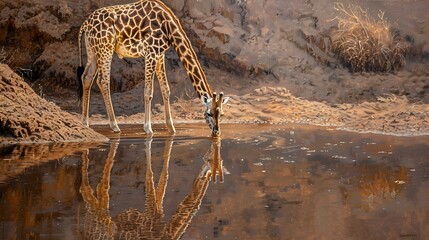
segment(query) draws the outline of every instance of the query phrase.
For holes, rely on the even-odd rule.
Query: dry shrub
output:
[[[346,8],[342,3],[336,3],[334,8],[340,13],[335,19],[338,20],[338,29],[334,30],[332,34],[332,48],[339,58],[343,65],[353,72],[363,71],[384,72],[389,72],[401,69],[405,63],[405,56],[407,49],[407,45],[397,32],[393,32],[382,11],[378,14],[378,18],[374,19],[368,14],[367,10],[363,10],[360,6],[350,5]]]
[[[183,93],[179,96],[176,96],[176,102],[175,102],[183,112],[188,112],[194,105],[194,101],[193,103],[192,99],[195,99],[194,92],[188,90],[190,89],[186,88],[185,89],[184,93],[182,92]]]

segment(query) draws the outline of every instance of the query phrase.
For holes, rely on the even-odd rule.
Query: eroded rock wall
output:
[[[213,67],[241,76],[259,77],[268,76],[268,81],[286,81],[287,87],[296,93],[302,92],[298,87],[293,89],[292,85],[310,85],[308,95],[318,89],[311,87],[318,82],[311,79],[319,75],[321,71],[330,71],[339,66],[336,58],[330,51],[329,31],[336,25],[335,17],[334,2],[329,0],[311,1],[294,0],[290,1],[276,0],[225,0],[211,1],[189,0],[165,0],[180,19],[206,70]],[[61,0],[57,1],[35,0],[3,0],[0,4],[0,42],[10,57],[10,64],[25,77],[40,81],[42,85],[52,85],[69,88],[76,87],[75,68],[78,62],[77,36],[80,25],[91,12],[98,8],[111,5],[133,2],[133,0]],[[429,14],[424,0],[413,1],[409,0],[399,1],[376,1],[352,0],[350,4],[357,4],[370,11],[373,16],[377,16],[379,10],[384,10],[387,17],[393,25],[414,46],[412,54],[415,59],[421,59],[429,56]],[[142,60],[121,60],[114,56],[112,67],[112,90],[117,91],[124,91],[134,88],[144,77],[144,65]],[[186,77],[175,53],[171,51],[167,56],[168,76],[173,85],[182,82]],[[337,77],[332,75],[325,79],[329,82]],[[412,16],[402,14],[405,12],[413,12]],[[319,100],[325,97],[320,95]]]
[[[202,1],[194,0],[164,0],[181,20],[187,33],[205,66],[209,67],[213,66],[237,74],[272,74],[277,78],[285,78],[298,66],[314,64],[313,58],[305,55],[307,41],[302,33],[315,34],[315,18],[311,5],[297,1],[287,1],[273,0],[269,1],[241,0]],[[32,80],[43,79],[43,86],[52,83],[65,87],[75,86],[74,69],[78,62],[77,35],[79,26],[92,11],[100,7],[133,2],[125,0],[54,1],[38,0],[5,0],[0,5],[0,42],[11,57],[11,65],[19,67],[22,75]],[[142,60],[123,61],[115,57],[113,61],[112,74],[112,88],[116,91],[128,90],[140,82],[144,73]],[[168,55],[170,68],[179,68],[175,52]],[[173,82],[184,77],[173,73],[170,78]],[[320,52],[325,61],[333,61],[324,53]]]

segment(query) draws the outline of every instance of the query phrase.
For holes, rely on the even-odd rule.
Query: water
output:
[[[154,239],[183,237],[181,239],[429,239],[429,137],[400,137],[353,133],[306,126],[284,125],[223,125],[223,138],[215,141],[208,138],[209,132],[204,125],[178,125],[176,137],[167,136],[165,130],[155,126],[154,138],[147,138],[142,132],[142,126],[123,126],[122,136],[107,132],[107,127],[96,128],[113,139],[110,143],[98,145],[65,144],[57,145],[12,146],[0,149],[0,239],[81,239],[107,236]]]

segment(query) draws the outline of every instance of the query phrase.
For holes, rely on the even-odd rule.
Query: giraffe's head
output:
[[[205,106],[205,109],[204,116],[207,123],[212,132],[212,136],[215,137],[219,137],[221,133],[220,126],[220,122],[221,118],[224,114],[222,106],[229,100],[229,97],[224,97],[224,95],[221,91],[218,96],[216,93],[213,93],[213,98],[209,97],[210,96],[205,95],[201,97],[203,105]]]

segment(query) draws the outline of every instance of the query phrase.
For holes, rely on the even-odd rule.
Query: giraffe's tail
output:
[[[81,102],[81,101],[83,94],[83,87],[82,76],[84,72],[85,68],[83,65],[82,60],[82,37],[85,30],[86,22],[81,26],[78,37],[79,61],[80,59],[80,61],[79,65],[76,70],[77,76],[77,83],[78,87],[77,92],[79,102]]]
[[[83,66],[78,66],[76,70],[77,76],[77,82],[78,86],[77,93],[79,102],[81,102],[83,94],[83,83],[81,78],[82,78],[83,73],[85,69],[85,67]]]

